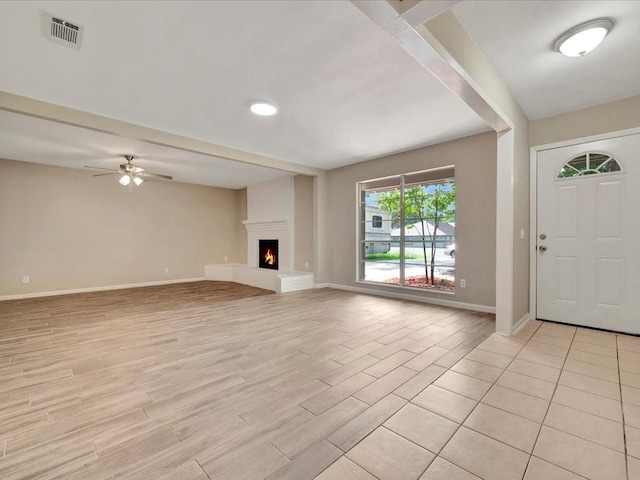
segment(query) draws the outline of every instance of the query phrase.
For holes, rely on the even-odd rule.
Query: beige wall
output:
[[[495,306],[495,277],[496,251],[495,247],[496,213],[496,138],[494,133],[487,133],[328,171],[327,202],[327,252],[330,283],[375,289],[397,291],[393,288],[356,282],[357,250],[357,183],[371,179],[455,164],[456,198],[456,279],[467,279],[467,289],[457,288],[455,296],[411,289],[409,293],[483,306]]]
[[[246,263],[247,259],[247,231],[245,225],[241,222],[247,220],[248,211],[247,206],[247,188],[236,190],[236,236],[238,249],[236,258],[231,261],[242,263]]]
[[[314,271],[314,261],[315,257],[314,250],[314,178],[309,176],[301,175],[294,176],[294,270],[299,271]]]
[[[245,261],[240,257],[237,225],[237,192],[232,190],[159,181],[146,182],[131,193],[116,182],[115,176],[92,177],[88,171],[4,160],[0,162],[0,296],[198,277],[204,276],[204,264],[223,263],[225,255],[232,261]],[[30,284],[22,284],[23,275],[30,277]]]
[[[636,96],[625,99],[572,112],[545,118],[530,122],[530,146],[536,146],[600,134],[628,129],[640,126],[640,96]]]

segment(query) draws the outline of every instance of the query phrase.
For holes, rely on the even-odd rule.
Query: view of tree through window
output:
[[[398,186],[369,189],[365,187],[361,189],[361,259],[360,280],[400,285],[410,287],[453,291],[455,282],[455,182],[451,179],[408,184],[404,184],[405,177],[400,177]]]

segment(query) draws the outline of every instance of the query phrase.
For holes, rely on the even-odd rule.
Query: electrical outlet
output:
[[[30,277],[28,276],[24,276],[23,278],[23,282],[24,284],[28,284],[30,280]]]
[[[165,267],[165,273],[169,273],[169,267]]]
[[[226,262],[228,262],[228,258],[226,255],[224,258],[225,263]]]
[[[466,288],[467,284],[466,283],[466,279],[461,279],[460,282],[460,287],[462,288]]]
[[[309,262],[305,262],[305,268],[308,269],[309,267]]]
[[[520,238],[521,240],[525,240],[525,230],[524,228],[520,230]]]

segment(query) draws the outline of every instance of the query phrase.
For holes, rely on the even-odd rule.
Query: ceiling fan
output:
[[[144,169],[133,164],[132,162],[136,157],[132,155],[122,155],[122,157],[126,159],[127,163],[121,164],[119,170],[90,166],[86,165],[83,167],[93,169],[109,171],[111,173],[104,173],[93,175],[94,176],[100,176],[116,174],[120,174],[119,182],[121,185],[129,187],[129,192],[131,192],[134,183],[137,187],[149,178],[154,178],[166,180],[172,180],[171,176],[153,173],[145,171]]]

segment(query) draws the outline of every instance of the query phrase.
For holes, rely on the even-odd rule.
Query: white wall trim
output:
[[[529,313],[531,318],[537,318],[537,234],[537,156],[538,152],[534,146],[530,150],[530,226],[529,230],[530,234],[530,277],[529,282],[530,286],[529,303]]]
[[[79,293],[114,290],[151,286],[165,285],[170,284],[193,282],[206,280],[205,277],[193,277],[189,278],[168,280],[145,282],[139,283],[104,286],[82,288],[76,289],[50,291],[48,292],[38,292],[0,296],[0,301],[22,299],[41,297],[63,295]]]
[[[530,318],[537,319],[537,211],[537,169],[538,153],[542,151],[547,150],[585,143],[621,137],[640,133],[640,127],[610,132],[545,144],[530,147],[530,246],[531,250],[530,261]]]
[[[516,335],[528,322],[531,318],[531,317],[530,313],[527,313],[514,324],[513,329],[511,333],[511,335]]]
[[[316,288],[331,288],[365,294],[412,301],[437,305],[442,306],[495,314],[496,308],[492,306],[479,305],[421,296],[403,293],[397,293],[365,288],[329,283],[323,284],[316,284]]]

